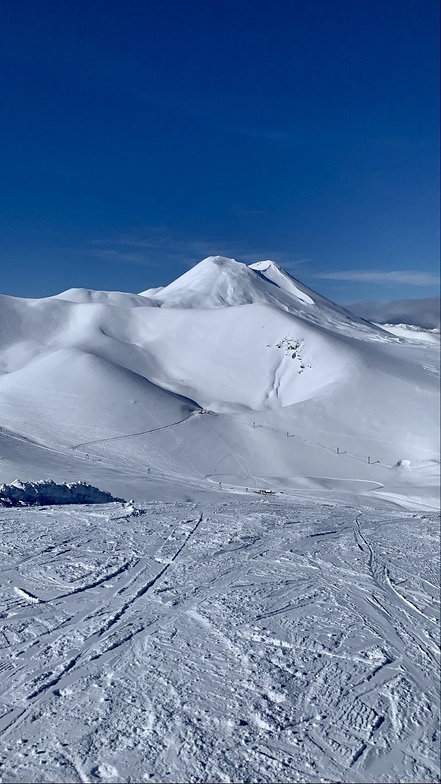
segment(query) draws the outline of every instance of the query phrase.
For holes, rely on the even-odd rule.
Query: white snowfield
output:
[[[1,592],[0,625],[0,781],[43,782],[234,782],[434,782],[439,775],[439,332],[370,324],[315,293],[268,260],[248,266],[220,257],[209,257],[168,286],[134,294],[73,289],[39,301],[0,296],[0,491],[15,507],[0,506]]]
[[[408,339],[354,316],[302,285],[272,262],[258,262],[250,267],[223,257],[209,257],[165,288],[147,290],[148,296],[72,289],[55,297],[37,300],[0,297],[0,414],[1,480],[8,483],[16,479],[67,481],[83,479],[122,497],[145,498],[145,477],[148,469],[150,482],[165,476],[204,485],[220,481],[234,486],[317,491],[324,485],[340,498],[386,499],[423,509],[438,507],[439,425],[439,334],[407,329]],[[395,468],[400,460],[410,460],[412,470],[403,472]]]
[[[6,782],[437,782],[439,775],[439,521],[434,514],[307,504],[273,498],[261,500],[242,497],[234,501],[193,503],[156,501],[137,506],[55,507],[2,511],[2,590],[0,690],[1,779]]]

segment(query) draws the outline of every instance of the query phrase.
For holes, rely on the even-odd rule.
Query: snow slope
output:
[[[212,256],[170,285],[136,294],[75,289],[42,300],[0,297],[0,493],[5,498],[0,510],[0,701],[0,781],[114,782],[149,781],[431,782],[439,780],[439,515],[439,344],[436,337],[402,327],[391,332],[356,317],[302,285],[270,261],[247,266]],[[31,508],[27,504],[45,501],[64,504]]]
[[[136,295],[75,289],[41,300],[0,297],[0,417],[2,453],[0,480],[53,478],[61,481],[85,479],[124,497],[145,497],[145,481],[170,479],[207,488],[214,482],[238,486],[270,486],[280,491],[328,492],[336,497],[368,495],[375,505],[381,500],[429,508],[438,504],[437,469],[439,458],[439,354],[436,344],[392,334],[349,313],[296,281],[273,262],[265,261],[248,266],[222,257],[209,257],[166,287]],[[39,454],[47,472],[43,477],[34,459],[28,459],[29,448]],[[395,467],[400,460],[410,460],[410,470],[403,472]],[[123,488],[115,478],[124,472]]]
[[[342,782],[436,782],[439,778],[439,550],[435,546],[439,526],[438,516],[399,511],[358,510],[246,496],[220,503],[147,503],[136,507],[119,504],[3,510],[0,517],[1,571],[0,779],[5,782]]]

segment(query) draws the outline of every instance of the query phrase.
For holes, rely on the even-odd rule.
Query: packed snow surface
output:
[[[0,729],[0,779],[6,782],[255,781],[434,782],[439,776],[439,333],[371,324],[307,288],[269,260],[247,266],[223,257],[210,257],[169,285],[135,294],[74,289],[39,301],[0,296],[0,499],[1,596]]]
[[[244,494],[235,500],[219,493],[219,502],[153,502],[137,505],[77,506],[1,511],[2,579],[0,722],[2,780],[6,782],[189,782],[437,782],[439,775],[439,518],[433,514],[304,503]]]

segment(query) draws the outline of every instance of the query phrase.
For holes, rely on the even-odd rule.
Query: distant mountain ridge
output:
[[[389,302],[359,302],[348,306],[354,313],[366,319],[383,324],[406,324],[426,329],[435,329],[440,330],[440,316],[441,302],[440,297],[396,300]]]

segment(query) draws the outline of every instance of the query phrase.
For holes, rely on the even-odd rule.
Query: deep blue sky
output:
[[[222,253],[247,262],[272,257],[302,281],[337,301],[433,296],[439,292],[438,171],[438,0],[123,0],[4,0],[0,7],[0,155],[0,292],[23,296],[47,296],[72,286],[136,291],[168,283],[206,255]]]

